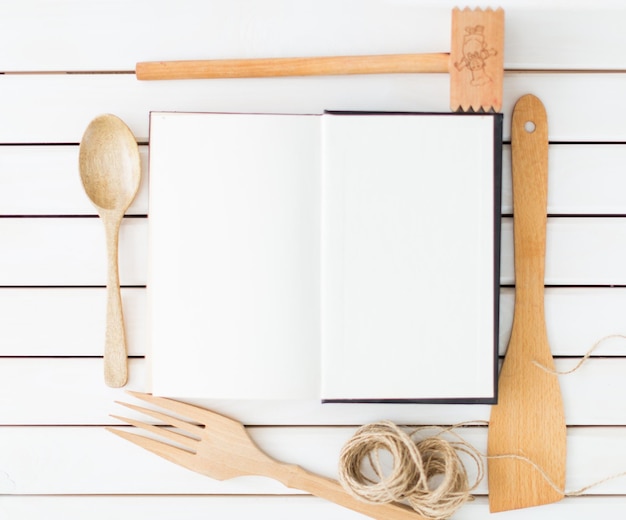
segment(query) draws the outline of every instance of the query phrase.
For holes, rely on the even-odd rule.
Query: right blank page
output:
[[[496,129],[497,117],[486,115],[373,114],[326,114],[322,117],[322,399],[326,401],[433,400],[491,402],[495,395],[497,308],[495,297],[497,247],[495,202],[496,152],[501,151]]]

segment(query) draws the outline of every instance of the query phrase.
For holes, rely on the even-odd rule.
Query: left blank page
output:
[[[155,112],[151,114],[150,143],[150,270],[149,281],[152,390],[155,394],[183,397],[250,399],[319,398],[320,369],[320,266],[319,116],[243,114],[191,114]]]

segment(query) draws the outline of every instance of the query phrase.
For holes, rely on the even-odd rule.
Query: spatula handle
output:
[[[201,79],[218,78],[245,78],[332,75],[402,73],[416,73],[421,72],[444,73],[449,71],[449,53],[432,53],[430,54],[404,54],[357,56],[343,56],[288,58],[236,59],[169,61],[141,62],[136,64],[136,77],[140,80]]]
[[[541,315],[543,320],[543,297],[545,272],[548,172],[548,132],[546,111],[541,101],[533,95],[526,95],[517,102],[512,119],[512,162],[513,182],[514,232],[514,252],[516,283],[516,303],[525,302],[533,306],[540,304]]]

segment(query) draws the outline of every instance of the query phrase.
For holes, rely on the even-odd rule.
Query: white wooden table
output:
[[[227,0],[132,1],[60,0],[1,1],[0,7],[0,147],[0,519],[167,518],[184,514],[186,518],[360,518],[357,514],[258,477],[220,483],[179,468],[111,435],[103,426],[117,424],[108,414],[121,412],[113,400],[126,398],[122,391],[105,387],[102,374],[105,262],[102,226],[81,189],[77,167],[78,141],[91,118],[110,111],[126,121],[142,146],[144,183],[122,226],[120,263],[130,356],[129,390],[147,390],[146,284],[148,196],[148,115],[151,110],[317,113],[327,109],[448,111],[448,76],[428,75],[140,82],[132,74],[137,60],[361,54],[448,51],[450,1],[388,0],[309,0],[300,2]],[[617,1],[499,2],[506,10],[505,140],[509,139],[512,104],[524,93],[537,94],[547,107],[551,139],[546,293],[548,331],[558,369],[570,368],[600,337],[626,333],[626,9]],[[386,418],[404,424],[445,424],[489,418],[488,406],[432,405],[324,405],[314,402],[202,402],[245,422],[258,443],[270,454],[334,478],[339,450],[358,425]],[[626,340],[608,340],[577,373],[561,377],[568,427],[567,490],[574,490],[626,468]],[[626,478],[620,478],[553,505],[497,515],[507,519],[621,517],[626,509]],[[511,321],[514,291],[509,146],[504,149],[501,354],[505,351]],[[477,500],[461,509],[454,518],[481,519],[489,516],[486,479],[476,492]],[[487,428],[478,426],[463,433],[482,452],[486,447]]]

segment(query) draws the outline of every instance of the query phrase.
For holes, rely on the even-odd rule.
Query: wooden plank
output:
[[[609,217],[593,218],[574,217],[574,218],[555,217],[548,218],[545,284],[552,285],[626,285],[626,249],[621,245],[626,243],[626,219]],[[501,267],[501,284],[514,284],[513,253],[513,218],[503,218],[502,225]]]
[[[114,422],[108,416],[114,409],[113,401],[128,399],[123,389],[112,389],[104,386],[102,360],[98,358],[1,358],[0,364],[0,425],[33,425],[110,424]],[[453,424],[463,421],[488,420],[490,407],[485,405],[444,405],[440,406],[411,404],[388,405],[372,404],[322,404],[317,401],[263,401],[259,400],[247,401],[202,399],[197,403],[233,417],[246,424],[319,424],[362,424],[385,418],[404,424]],[[573,374],[559,377],[564,398],[566,420],[569,425],[626,425],[626,403],[622,397],[626,392],[626,358],[594,358]],[[131,359],[129,365],[130,378],[127,389],[148,392],[148,368],[146,359]],[[574,367],[579,359],[557,359],[557,370],[568,370]]]
[[[593,356],[626,356],[626,339],[617,337],[609,338],[609,336],[626,335],[626,325],[623,318],[623,313],[626,306],[626,291],[622,288],[580,288],[550,287],[545,289],[545,307],[547,332],[553,356],[582,356],[598,342],[603,340],[593,352]],[[500,355],[504,355],[511,331],[514,305],[514,288],[502,288],[500,300]]]
[[[149,112],[153,110],[299,113],[320,113],[327,108],[390,107],[411,106],[416,109],[448,111],[447,78],[436,75],[425,75],[419,84],[405,86],[407,93],[425,101],[423,105],[398,94],[391,96],[384,94],[402,88],[404,76],[337,77],[222,80],[209,81],[138,82],[133,75],[5,75],[0,78],[0,86],[13,101],[0,102],[0,109],[12,126],[11,130],[0,131],[0,143],[78,142],[86,126],[93,117],[104,112],[114,113],[123,119],[140,141],[148,141]],[[37,125],[33,127],[24,121],[31,103],[38,105]],[[411,84],[415,78],[407,78]]]
[[[506,19],[505,48],[505,68],[517,69],[584,70],[624,70],[623,62],[612,48],[613,45],[622,45],[623,32],[620,28],[626,18],[626,12],[623,5],[615,2],[600,2],[592,7],[583,4],[564,1],[551,2],[548,4],[540,2],[525,2],[523,7],[514,2],[509,6],[504,6],[501,1],[496,4],[505,8]],[[583,49],[584,43],[585,26],[596,23],[598,31],[594,37],[594,42],[587,49]]]
[[[241,520],[245,518],[266,519],[281,519],[317,520],[321,518],[330,518],[338,520],[365,520],[365,516],[315,497],[298,495],[284,496],[214,496],[199,495],[167,496],[3,496],[0,502],[0,514],[4,518],[18,519],[37,518],[45,518],[49,520],[106,520],[131,516],[153,520],[169,520],[180,517],[182,510],[186,520],[205,520],[209,518],[218,518],[222,520]],[[618,504],[612,496],[603,502],[595,501],[600,511],[615,511]],[[483,500],[482,511],[487,512],[487,502]],[[583,517],[571,517],[575,520]]]
[[[19,495],[98,494],[289,494],[300,494],[264,477],[243,477],[222,482],[213,480],[171,463],[112,434],[101,427],[4,427],[0,428],[0,458],[3,462],[3,478],[0,489],[1,493]],[[313,472],[331,478],[336,478],[340,450],[354,432],[356,427],[261,427],[248,430],[255,443],[273,458],[297,464]],[[568,428],[568,448],[567,490],[572,491],[626,470],[626,458],[614,455],[622,452],[626,428]],[[473,427],[457,432],[481,453],[486,451],[487,428]],[[609,495],[626,493],[626,477],[602,483],[586,493]],[[476,479],[476,467],[464,458],[470,480]],[[487,483],[483,479],[475,494],[487,494]]]
[[[626,147],[620,144],[605,145],[599,144],[571,145],[556,144],[549,147],[548,204],[548,214],[553,215],[622,215],[626,214],[626,200],[621,194],[626,188],[626,179],[622,172],[626,162]],[[502,201],[502,210],[505,215],[513,213],[510,146],[506,144],[503,148]]]
[[[184,510],[186,520],[205,520],[209,518],[219,518],[223,520],[239,520],[243,518],[316,520],[323,518],[338,520],[363,520],[367,517],[311,496],[220,496],[212,495],[152,496],[3,496],[0,502],[0,514],[4,518],[45,518],[49,520],[82,520],[87,517],[91,520],[107,520],[132,516],[154,520],[170,520],[177,517]],[[498,515],[506,520],[523,520],[530,517],[534,520],[552,520],[562,515],[571,520],[587,520],[592,517],[605,518],[619,518],[626,507],[626,498],[621,496],[586,496],[567,498],[558,503],[532,509],[512,511]],[[476,500],[464,504],[453,518],[460,520],[491,520],[494,516],[489,513],[487,497],[480,496]]]
[[[0,356],[101,356],[104,322],[105,288],[1,288],[0,296]],[[554,356],[582,356],[598,341],[606,336],[626,333],[622,310],[626,307],[626,288],[559,288],[549,287],[545,292],[548,335]],[[122,288],[122,296],[126,321],[129,356],[144,356],[148,352],[146,288]],[[515,289],[506,287],[501,290],[500,321],[500,354],[504,355],[511,329]],[[626,339],[613,338],[602,342],[594,354],[598,356],[626,356]]]
[[[503,114],[511,114],[514,103],[523,95],[531,93],[539,97],[546,107],[548,119],[549,137],[550,141],[580,141],[623,142],[626,137],[626,132],[617,128],[622,112],[626,107],[623,97],[618,94],[626,82],[626,75],[584,74],[535,74],[511,73],[505,76]],[[587,101],[589,92],[602,92],[605,97],[596,99],[595,104]],[[510,138],[510,130],[505,123],[504,135],[506,140]]]
[[[1,218],[0,223],[0,240],[4,253],[0,258],[0,286],[59,285],[105,285],[105,260],[102,224],[97,218]],[[548,220],[546,271],[546,285],[626,285],[626,218],[618,217],[594,218],[577,217],[573,218],[553,217]],[[146,218],[126,218],[122,224],[120,242],[120,273],[122,285],[145,285],[147,280],[148,258],[148,223]],[[502,224],[501,282],[508,285],[514,283],[513,260],[513,224],[511,218],[504,218]]]
[[[106,291],[104,288],[0,288],[0,356],[101,356],[103,352],[105,329]],[[147,348],[147,317],[146,290],[142,288],[122,288],[121,292],[124,311],[128,352],[130,356],[144,356]]]
[[[130,74],[102,74],[38,75],[0,75],[0,87],[4,94],[0,101],[0,110],[6,123],[0,130],[0,143],[78,143],[89,121],[98,114],[109,112],[122,118],[140,141],[148,141],[149,111],[174,111],[262,112],[275,113],[320,113],[327,109],[344,110],[419,111],[448,112],[448,77],[440,74],[406,75],[338,76],[328,77],[139,82]],[[626,104],[623,93],[626,88],[626,73],[569,74],[512,72],[505,75],[503,113],[508,117],[516,100],[529,91],[541,98],[547,109],[550,139],[554,141],[626,142],[626,127],[620,123],[626,118]],[[601,92],[591,104],[588,99],[588,92]],[[504,134],[506,140],[510,135],[509,125],[505,123]]]
[[[136,61],[145,60],[245,57],[299,56],[431,52],[448,52],[450,44],[450,9],[457,5],[452,1],[399,3],[389,10],[384,3],[373,0],[349,0],[338,12],[332,0],[317,1],[314,9],[288,9],[278,0],[266,1],[263,8],[251,6],[243,1],[215,1],[208,4],[199,0],[186,0],[173,6],[165,2],[136,1],[129,4],[71,1],[56,3],[29,0],[3,4],[0,13],[3,22],[0,40],[2,47],[16,49],[0,60],[0,71],[61,70],[133,70]],[[595,69],[624,69],[620,51],[626,44],[622,28],[626,15],[616,2],[600,1],[592,7],[560,0],[549,4],[535,2],[521,6],[513,0],[501,0],[496,4],[506,9],[507,21],[505,64],[508,68]],[[110,38],[108,27],[116,27],[116,38]],[[25,40],[21,31],[25,27],[29,27],[29,37]],[[180,27],[185,37],[179,37],[173,26]]]
[[[95,211],[85,195],[80,184],[78,170],[78,147],[74,145],[60,146],[0,146],[0,184],[3,188],[0,192],[0,211],[2,215],[95,215]],[[626,178],[622,173],[622,165],[626,164],[626,147],[622,145],[573,144],[569,145],[551,145],[549,153],[549,166],[548,213],[554,215],[565,214],[626,215],[626,198],[620,195],[626,190]],[[142,186],[127,215],[146,215],[148,211],[148,146],[140,146],[142,161]],[[502,210],[504,214],[512,214],[510,151],[510,145],[505,145],[503,151],[503,173]]]
[[[0,215],[96,215],[95,209],[83,191],[78,169],[78,146],[8,146],[0,147],[0,211]],[[145,215],[148,211],[148,146],[140,146],[140,153],[142,164],[142,181],[138,194],[127,212],[128,215]]]
[[[269,0],[257,6],[242,0],[185,0],[171,5],[163,0],[123,3],[94,0],[26,0],[0,4],[0,39],[10,51],[0,56],[0,70],[130,71],[138,60],[398,52],[438,51],[449,43],[449,12],[454,0],[395,2],[393,9],[378,0],[347,0],[338,11],[335,1],[327,0],[291,8],[280,0]],[[147,464],[134,446],[122,448],[99,426],[46,427],[41,424],[98,425],[112,421],[107,413],[119,411],[111,402],[128,396],[103,386],[101,358],[0,358],[0,424],[32,424],[36,427],[0,427],[0,518],[95,518],[126,517],[172,518],[183,510],[188,518],[358,518],[353,513],[307,496],[253,495],[271,484],[235,481],[227,491],[252,495],[206,495],[221,492],[216,483],[194,482],[190,496],[186,479],[176,468]],[[620,71],[614,74],[508,73],[505,80],[505,138],[512,105],[521,94],[536,93],[547,105],[551,140],[617,143],[584,147],[551,146],[550,214],[626,215],[622,200],[626,105],[623,94],[626,81],[624,61],[626,9],[618,0],[533,2],[501,1],[507,11],[506,66],[515,69]],[[129,121],[136,136],[146,143],[149,110],[191,110],[313,112],[329,109],[430,110],[448,112],[447,75],[231,81],[140,83],[130,74],[2,76],[0,143],[77,143],[91,117],[110,111]],[[624,359],[594,359],[574,375],[561,377],[569,424],[592,425],[615,424],[618,428],[570,428],[568,489],[625,469],[622,455],[626,428]],[[0,289],[0,307],[14,323],[0,322],[0,356],[41,355],[99,355],[102,313],[78,309],[85,322],[70,333],[70,319],[61,312],[98,305],[103,289],[12,289]],[[28,146],[21,157],[7,157],[0,146],[0,215],[94,215],[77,190],[73,158],[51,158],[48,177],[29,178],[31,171],[47,169],[41,150],[58,147]],[[255,424],[360,424],[383,416],[403,422],[442,423],[488,415],[488,407],[409,406],[323,407],[317,403],[207,403]],[[583,351],[602,334],[620,332],[624,288],[548,288],[546,294],[549,334],[554,352]],[[582,235],[556,220],[550,220],[567,247],[552,239],[556,253],[552,283],[568,283],[572,257],[577,275],[589,270],[595,283],[619,284],[623,279],[620,219],[586,219]],[[273,453],[328,472],[334,471],[337,450],[349,428],[263,428],[258,428],[258,440]],[[557,504],[503,514],[508,518],[620,518],[626,508],[625,479],[589,491],[600,495],[567,499]],[[145,238],[132,239],[123,255],[145,282]],[[34,260],[13,272],[29,272],[25,279],[49,280],[67,254],[57,256],[51,269]],[[70,265],[80,284],[104,280],[104,269],[88,255],[88,266]],[[454,517],[491,520],[484,494]],[[146,359],[132,359],[130,388],[147,389]],[[146,313],[144,288],[124,290],[131,312]],[[95,222],[83,244],[68,240],[71,247],[97,249],[101,235]],[[11,224],[0,232],[0,278],[10,232],[22,229]],[[624,355],[622,341],[608,342],[598,355]],[[143,341],[142,318],[136,314],[130,320],[138,341]],[[55,307],[47,319],[28,320],[29,300],[36,317]],[[512,289],[503,293],[503,314],[511,310]],[[181,496],[151,494],[165,488],[180,490]],[[11,495],[17,490],[38,490],[43,495]],[[145,215],[147,198],[137,206],[131,211]],[[18,341],[4,353],[7,333]],[[45,495],[72,488],[78,495]],[[562,359],[559,368],[570,368],[576,360]],[[21,177],[5,177],[5,164]],[[125,495],[99,495],[107,487]],[[36,245],[21,251],[47,251]],[[66,206],[65,191],[76,201]],[[37,231],[22,240],[40,239]],[[133,345],[134,356],[147,353]]]
[[[114,401],[128,398],[123,389],[114,389],[105,385],[102,358],[43,358],[26,357],[22,358],[0,358],[0,375],[2,390],[0,397],[0,424],[105,424],[113,422],[108,414],[112,413]],[[128,389],[147,390],[147,367],[144,359],[130,359]]]
[[[42,286],[67,285],[106,285],[106,265],[104,227],[99,218],[1,218],[0,223],[0,240],[3,252],[0,262],[0,285],[13,286],[29,285]],[[120,228],[119,270],[121,285],[146,285],[147,264],[147,223],[145,218],[126,218]]]

